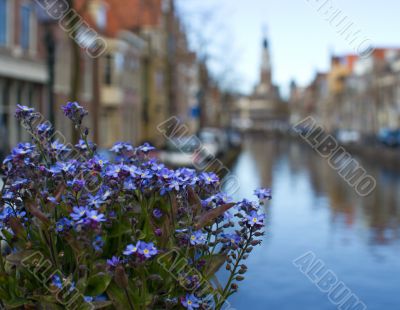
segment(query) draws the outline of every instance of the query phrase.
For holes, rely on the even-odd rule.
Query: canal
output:
[[[316,259],[320,259],[326,269],[330,269],[370,310],[390,309],[400,309],[400,175],[384,170],[378,166],[360,162],[377,181],[376,189],[367,197],[359,197],[352,188],[313,151],[308,144],[297,141],[252,135],[245,138],[244,148],[231,171],[239,178],[240,187],[233,197],[237,199],[244,197],[253,199],[253,189],[262,186],[272,187],[273,200],[264,208],[267,216],[266,233],[262,245],[256,249],[246,263],[249,268],[246,279],[239,287],[238,293],[231,298],[231,305],[237,310],[294,309],[316,310],[337,309],[325,293],[293,264],[294,260],[311,251]]]

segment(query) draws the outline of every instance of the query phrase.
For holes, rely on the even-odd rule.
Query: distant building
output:
[[[239,124],[239,127],[244,127],[241,129],[264,130],[273,130],[281,128],[287,124],[289,114],[287,105],[280,99],[279,89],[272,81],[272,70],[270,52],[268,39],[264,38],[262,42],[260,76],[259,82],[255,87],[253,94],[239,99],[238,104],[239,115],[237,115],[233,121],[234,126]]]
[[[43,35],[43,30],[40,25],[35,11],[31,1],[21,0],[0,0],[0,135],[1,139],[0,148],[0,153],[6,152],[18,142],[27,138],[26,133],[14,118],[14,114],[17,104],[30,105],[46,114],[47,110],[44,104],[46,97],[45,88],[48,78],[45,59],[45,52],[41,43]]]
[[[318,73],[313,81],[306,87],[302,89],[294,85],[291,94],[290,104],[291,108],[291,123],[307,116],[312,116],[324,125],[325,130],[332,132],[339,130],[353,130],[358,132],[364,137],[375,137],[381,128],[400,129],[400,48],[375,48],[368,57],[360,57],[352,54],[337,56],[331,56],[331,67],[327,74]]]

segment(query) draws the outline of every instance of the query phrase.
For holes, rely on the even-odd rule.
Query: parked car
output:
[[[355,130],[352,130],[342,129],[337,131],[336,136],[337,139],[340,143],[345,144],[356,143],[360,141],[361,140],[361,136],[359,132]]]
[[[227,134],[228,134],[228,142],[230,147],[232,147],[236,148],[241,146],[242,144],[242,137],[240,133],[240,132],[233,130],[229,130]]]
[[[175,167],[179,167],[183,166],[188,167],[193,167],[197,159],[197,151],[199,147],[198,140],[190,136],[173,139],[167,141],[165,150],[159,152],[159,156],[160,160],[166,164]]]
[[[219,151],[219,144],[216,133],[211,131],[206,130],[202,130],[199,134],[199,140],[200,138],[202,144],[202,148],[207,152],[210,157],[215,157],[218,155]]]
[[[203,128],[199,133],[199,137],[202,143],[202,147],[207,150],[210,156],[216,157],[217,156],[224,153],[228,150],[229,146],[228,137],[227,133],[223,130],[216,128]]]
[[[383,128],[379,131],[378,136],[378,141],[383,144],[390,147],[398,147],[400,144],[400,129]]]

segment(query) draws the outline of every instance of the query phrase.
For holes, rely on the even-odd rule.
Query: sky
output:
[[[234,0],[179,0],[178,4],[192,37],[193,47],[197,49],[208,49],[213,60],[210,65],[214,71],[233,80],[236,88],[244,92],[250,92],[258,80],[261,51],[262,34],[266,32],[269,39],[273,69],[273,79],[286,94],[290,82],[293,78],[299,85],[304,86],[310,82],[317,71],[328,70],[330,54],[354,53],[358,50],[364,50],[369,46],[387,47],[400,46],[400,1],[396,0]],[[342,26],[334,27],[346,16],[342,25],[353,24],[350,29],[355,31],[359,30],[359,41],[352,44],[338,31]],[[325,17],[334,12],[338,12],[337,19],[330,23]],[[197,37],[208,37],[208,40],[203,39],[199,45]]]

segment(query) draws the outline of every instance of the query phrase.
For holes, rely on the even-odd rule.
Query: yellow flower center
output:
[[[257,222],[257,218],[253,218],[253,222],[256,223]]]
[[[99,164],[102,165],[103,163],[103,161],[101,160],[99,160]]]
[[[196,238],[193,234],[191,237],[191,240],[195,240]]]
[[[189,300],[187,303],[189,305],[193,304],[191,303],[193,302]]]
[[[148,254],[149,252],[148,248],[147,250],[146,248],[144,251],[144,254]]]

